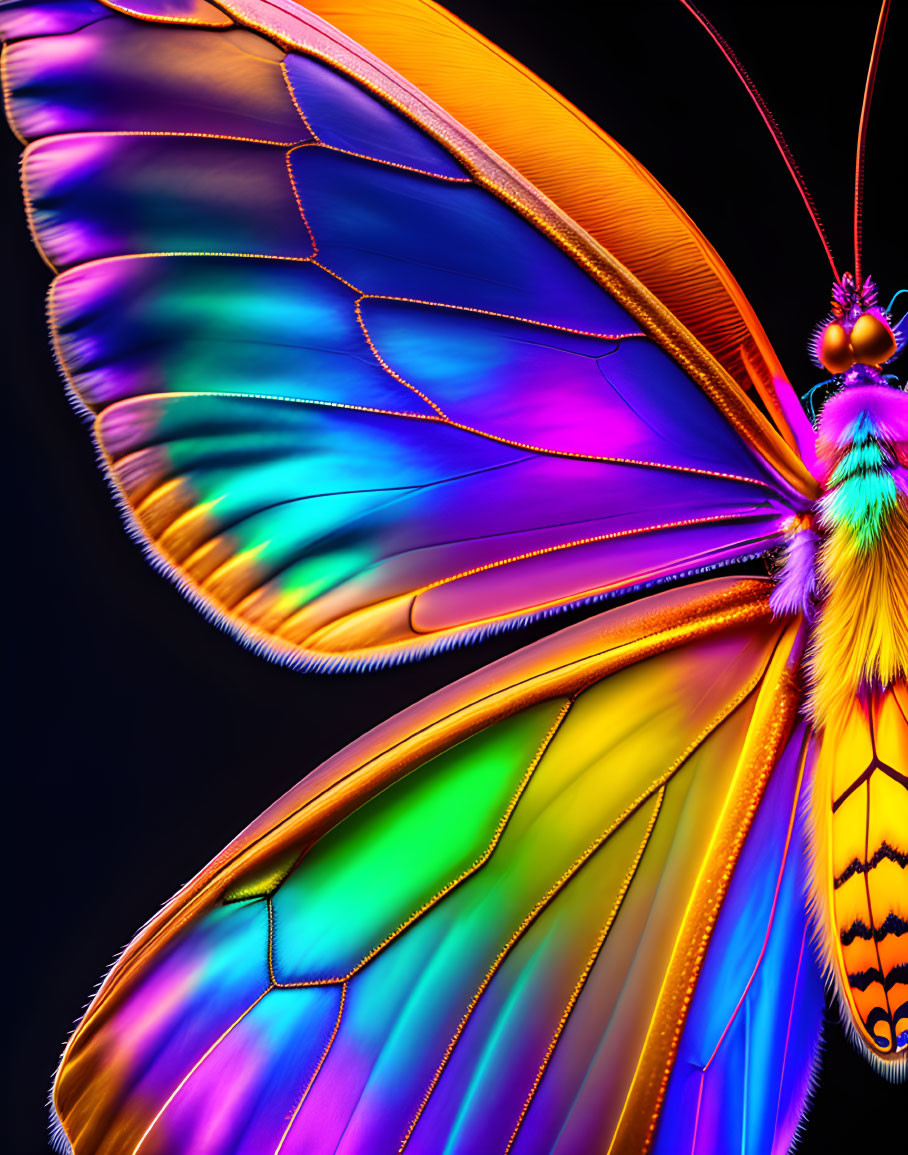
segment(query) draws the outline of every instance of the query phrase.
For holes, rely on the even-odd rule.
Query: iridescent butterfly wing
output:
[[[36,242],[55,272],[50,311],[56,351],[76,401],[93,416],[96,441],[128,522],[156,562],[221,623],[275,658],[308,667],[341,668],[405,659],[570,605],[648,588],[768,552],[817,492],[798,454],[805,425],[766,339],[726,269],[669,196],[617,146],[531,76],[440,9],[403,0],[384,8],[256,2],[10,3],[1,4],[4,91],[11,124],[25,142],[25,197]],[[806,933],[798,804],[808,748],[796,715],[802,634],[769,614],[767,581],[712,578],[593,618],[490,667],[403,713],[308,777],[226,849],[142,931],[107,977],[67,1048],[53,1093],[58,1142],[79,1152],[506,1151],[671,1150],[786,1149],[802,1111],[820,1029],[822,991]]]

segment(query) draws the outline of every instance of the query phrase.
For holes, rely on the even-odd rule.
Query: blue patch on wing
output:
[[[366,156],[388,163],[419,169],[444,177],[465,179],[467,175],[460,165],[425,133],[380,100],[320,61],[293,53],[286,58],[285,71],[298,107],[315,136],[323,143],[331,147]]]
[[[627,331],[628,315],[560,249],[512,210],[479,187],[437,180],[304,144],[289,154],[294,182],[317,247],[317,259],[366,294],[422,300],[496,312],[590,332]]]

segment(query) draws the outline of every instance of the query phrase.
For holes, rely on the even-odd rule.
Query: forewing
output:
[[[690,1055],[682,1033],[691,988],[715,971],[710,935],[723,953],[722,899],[741,905],[735,873],[745,836],[744,869],[780,870],[775,843],[764,844],[761,803],[788,816],[797,796],[796,751],[783,755],[796,717],[795,632],[770,620],[766,583],[715,580],[574,626],[442,691],[359,741],[275,804],[152,921],[109,975],[67,1049],[55,1088],[56,1111],[75,1150],[163,1152],[420,1152],[646,1150],[662,1108],[666,1081],[679,1055]],[[795,1116],[801,1108],[809,1052],[774,1038],[772,1047],[755,1049],[751,1063],[763,1071],[789,1055]],[[754,990],[754,1014],[776,1015],[772,986]]]
[[[764,552],[782,541],[782,525],[810,494],[812,483],[798,460],[704,348],[600,246],[440,109],[337,31],[294,4],[213,5],[191,2],[30,6],[19,0],[1,6],[4,87],[11,124],[28,144],[22,172],[35,241],[58,274],[49,302],[55,349],[75,395],[92,417],[98,446],[127,518],[152,555],[204,608],[251,643],[286,661],[327,666],[378,662],[432,649],[570,604],[652,584]]]

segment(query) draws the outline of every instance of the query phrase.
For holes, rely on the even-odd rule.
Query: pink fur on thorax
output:
[[[900,389],[884,385],[868,385],[843,390],[828,401],[823,409],[818,435],[818,446],[822,457],[826,457],[828,451],[841,448],[850,437],[855,421],[864,413],[868,414],[877,430],[880,439],[890,443],[908,442],[908,393]]]

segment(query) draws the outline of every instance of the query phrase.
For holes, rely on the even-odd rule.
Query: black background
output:
[[[500,654],[514,643],[504,639],[411,667],[352,677],[303,676],[268,664],[204,621],[147,563],[126,534],[96,468],[87,433],[68,406],[46,345],[43,301],[48,271],[31,248],[16,186],[17,142],[3,134],[3,264],[4,509],[4,622],[9,686],[4,695],[8,760],[6,827],[5,954],[14,969],[6,983],[6,1034],[12,1053],[7,1151],[45,1151],[45,1095],[64,1038],[106,965],[142,922],[246,823],[329,754],[400,707]],[[818,379],[803,350],[809,331],[826,309],[831,275],[803,207],[750,102],[705,34],[675,0],[536,3],[453,3],[454,10],[549,81],[609,131],[662,181],[716,245],[748,295],[799,390]],[[705,8],[737,50],[781,123],[824,215],[840,267],[850,268],[851,190],[856,125],[877,10],[874,2],[745,4],[704,0]],[[895,12],[884,52],[871,130],[867,171],[865,266],[881,285],[884,302],[905,283],[904,127],[897,122],[906,46],[904,12]],[[876,1076],[847,1043],[834,1015],[828,1015],[824,1064],[800,1150],[818,1153],[881,1140],[905,1109],[905,1093]],[[527,641],[552,625],[524,632]]]

